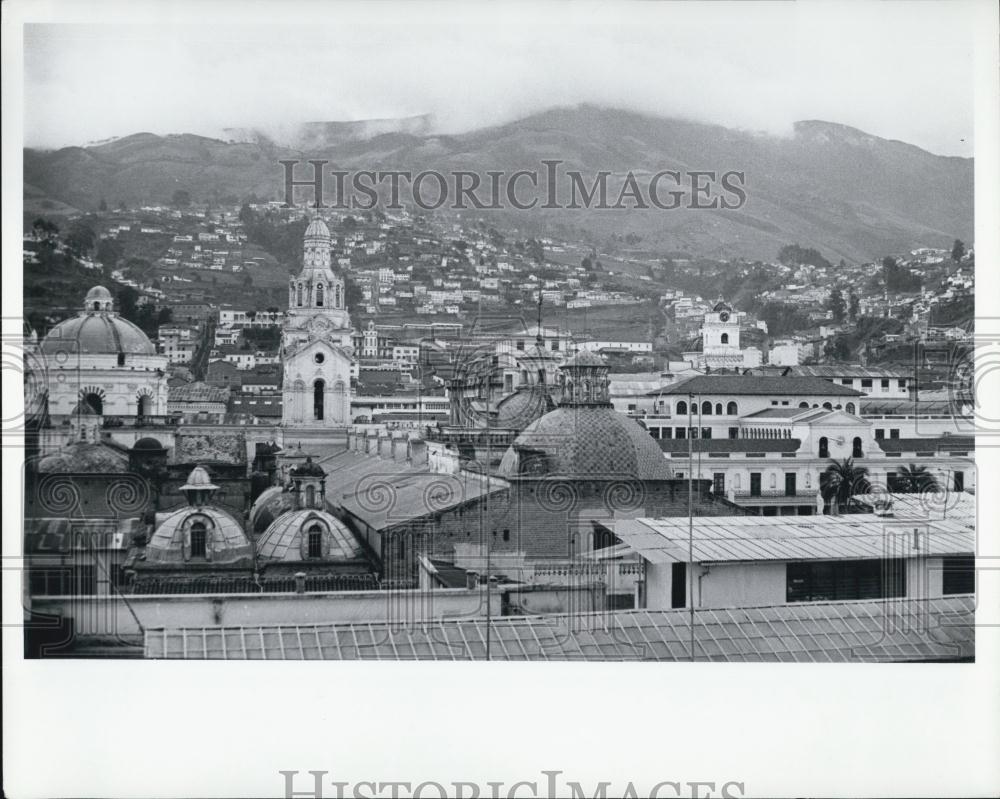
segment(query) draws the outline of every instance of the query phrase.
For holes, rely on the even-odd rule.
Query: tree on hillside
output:
[[[833,265],[816,250],[812,248],[805,248],[801,247],[797,244],[783,246],[778,254],[778,258],[779,262],[787,266],[796,266],[800,264],[807,264],[819,267],[829,268]]]
[[[836,323],[842,322],[844,318],[846,305],[842,293],[840,289],[833,289],[827,303],[827,308],[832,312],[833,318]]]
[[[852,322],[856,320],[859,314],[860,306],[859,296],[852,290],[849,295],[848,312],[849,317]]]
[[[41,218],[37,218],[32,225],[33,234],[40,240],[50,241],[58,235],[59,229],[56,224],[48,220]]]
[[[851,359],[852,352],[849,337],[843,333],[839,333],[826,342],[824,349],[824,356],[830,359],[840,361],[847,361]]]
[[[124,252],[122,247],[117,240],[110,238],[100,239],[97,247],[96,254],[96,258],[105,268],[110,269],[114,268],[123,256]]]
[[[962,259],[965,254],[965,245],[960,239],[955,239],[951,252],[951,257],[953,261],[958,262]]]
[[[70,253],[78,257],[84,256],[91,252],[93,248],[97,237],[95,232],[88,222],[82,219],[72,222],[68,231],[65,242]]]

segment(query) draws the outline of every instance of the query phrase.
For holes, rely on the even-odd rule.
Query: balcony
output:
[[[789,491],[783,488],[777,488],[773,489],[762,489],[758,491],[752,491],[748,489],[734,490],[734,496],[736,500],[796,500],[807,500],[814,501],[816,496],[816,489],[812,489],[798,488],[793,491]]]

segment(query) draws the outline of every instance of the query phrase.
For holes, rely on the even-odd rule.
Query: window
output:
[[[829,402],[824,402],[823,404],[823,408],[828,411],[833,409],[831,403]]]
[[[726,410],[726,415],[737,415],[738,411],[738,407],[736,402],[731,401],[727,403]]]
[[[668,427],[664,427],[666,428],[661,428],[661,438],[668,439],[672,438],[673,433],[673,429]]]
[[[859,458],[863,457],[862,440],[860,437],[854,437],[852,444],[852,458]]]
[[[723,333],[722,332],[720,342],[721,340],[721,344],[729,344],[729,336],[727,333]]]
[[[842,378],[841,381],[840,381],[842,385],[847,386],[852,386],[853,384],[853,379],[851,378]]]
[[[687,402],[683,401],[679,401],[676,407],[676,411],[677,415],[686,415],[688,412]]]
[[[310,508],[315,507],[315,487],[312,485],[308,485],[306,488],[306,507]]]
[[[796,496],[796,474],[792,473],[785,473],[785,496],[793,497]]]
[[[845,411],[849,414],[855,414],[856,410],[856,404],[848,402],[845,407]]]
[[[660,439],[661,428],[653,427],[648,429],[650,436],[654,439]]]
[[[522,340],[518,340],[516,343],[516,349],[519,351],[524,351],[525,349],[525,342]]]
[[[734,440],[738,438],[739,432],[739,427],[728,427],[728,439]]]
[[[861,388],[872,388],[872,379],[868,378],[863,378],[861,381]]]
[[[867,560],[788,563],[786,569],[786,602],[801,602],[874,599],[906,596],[905,559],[893,559],[885,560],[871,559]]]
[[[686,429],[682,427],[676,427],[675,430],[675,439],[686,439]]]
[[[323,284],[318,284],[316,290],[316,307],[323,307],[324,303],[324,288]]]
[[[885,429],[879,428],[874,430],[874,436],[876,440],[885,440]]]
[[[314,362],[318,364],[322,364],[325,359],[325,355],[320,352],[314,355]]]
[[[303,287],[301,283],[298,282],[296,290],[296,305],[300,307],[303,305]]]
[[[965,489],[964,484],[965,483],[964,476],[964,471],[955,471],[953,475],[953,490],[957,492],[964,492]]]
[[[510,530],[506,528],[503,530],[502,537],[503,541],[508,542],[510,541]]]
[[[898,389],[903,390],[907,389],[906,388],[906,379],[898,379],[897,381],[897,385]]]
[[[942,594],[946,595],[959,594],[971,594],[975,592],[975,579],[974,558],[970,556],[948,557],[943,559],[942,588]]]
[[[701,430],[700,437],[703,439],[712,439],[712,429],[709,427],[702,427]]]
[[[708,401],[703,401],[701,407],[701,415],[712,415],[713,408],[712,403]]]
[[[761,479],[762,477],[761,473],[753,472],[750,475],[750,497],[761,497]]]
[[[117,366],[124,366],[126,358],[125,353],[117,353]]]
[[[678,609],[686,607],[686,584],[687,580],[686,571],[686,563],[680,562],[674,562],[671,567],[671,608]]]
[[[725,494],[725,473],[713,473],[713,493],[720,495]]]
[[[718,415],[723,415],[723,407],[721,403],[717,403],[715,407],[715,414]]]
[[[900,429],[890,429],[889,434],[890,432],[890,439],[900,439]]]
[[[809,403],[804,401],[803,401],[799,403],[798,408],[801,409],[808,409],[809,407]]]
[[[323,420],[324,416],[324,395],[325,383],[322,379],[318,379],[314,382],[313,411],[315,420]]]
[[[889,379],[882,379],[880,382],[880,386],[882,391],[888,391],[890,387],[890,383]]]
[[[819,439],[819,450],[818,454],[820,458],[829,458],[829,445],[828,438],[824,436]]]
[[[196,522],[191,526],[190,535],[190,549],[192,558],[205,558],[207,547],[207,531],[204,523],[200,522]]]
[[[309,558],[322,558],[322,530],[318,524],[314,524],[308,529],[307,550]]]
[[[551,351],[556,352],[558,352],[560,348],[559,343],[558,341],[554,340],[551,344]]]

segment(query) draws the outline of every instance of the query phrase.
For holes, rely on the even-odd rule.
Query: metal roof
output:
[[[146,658],[238,659],[423,660],[485,660],[488,629],[491,644],[490,659],[501,661],[682,661],[691,659],[690,610],[651,611],[633,611],[498,618],[488,624],[485,618],[444,619],[410,625],[389,622],[238,627],[146,628],[143,653]],[[936,599],[877,600],[803,604],[739,609],[696,609],[694,660],[724,662],[894,662],[967,659],[974,656],[974,597],[955,596]]]
[[[897,367],[864,366],[853,364],[846,364],[842,365],[798,365],[790,367],[791,375],[825,378],[890,378],[899,379],[912,378],[912,373],[903,367]]]
[[[973,553],[975,548],[975,528],[967,518],[916,521],[877,517],[873,514],[850,514],[841,516],[784,517],[733,516],[723,517],[695,517],[692,524],[693,559],[689,548],[689,522],[686,517],[644,518],[617,521],[614,525],[615,535],[652,563],[692,562],[696,563],[904,557]],[[913,529],[918,529],[918,547],[913,547]]]
[[[797,452],[801,446],[801,440],[797,438],[771,439],[740,438],[734,439],[664,439],[660,438],[658,442],[663,452],[684,454],[688,452],[689,444],[694,453],[715,452],[725,453],[740,452]]]

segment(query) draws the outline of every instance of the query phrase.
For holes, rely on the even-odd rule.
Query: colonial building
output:
[[[282,405],[282,424],[286,427],[338,428],[350,424],[351,374],[355,362],[351,323],[346,306],[344,281],[331,267],[331,236],[326,224],[317,217],[311,221],[305,233],[302,273],[289,281],[289,311],[282,329],[281,359],[283,364]]]
[[[167,356],[158,353],[149,338],[136,326],[115,312],[112,295],[105,287],[97,286],[88,291],[79,315],[54,326],[40,344],[39,368],[43,371],[40,381],[46,390],[48,413],[57,433],[84,400],[92,411],[102,417],[134,421],[168,413]]]

